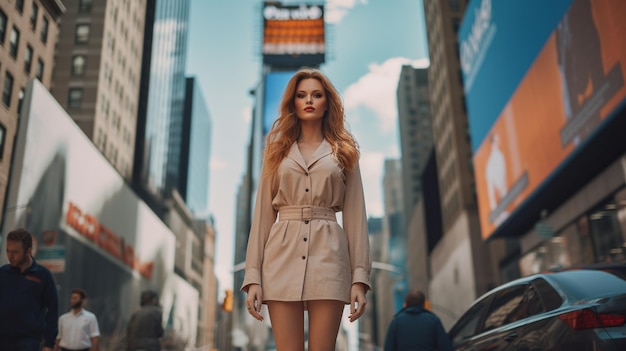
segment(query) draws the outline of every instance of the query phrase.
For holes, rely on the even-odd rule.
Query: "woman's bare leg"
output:
[[[329,300],[313,300],[307,302],[309,324],[308,347],[308,351],[330,351],[335,350],[336,341],[342,318],[345,303],[341,301]]]
[[[267,301],[268,309],[277,351],[304,351],[304,306],[303,302]]]

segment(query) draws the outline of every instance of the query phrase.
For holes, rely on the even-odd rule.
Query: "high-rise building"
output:
[[[209,166],[212,127],[210,115],[197,79],[189,76],[186,80],[186,90],[183,116],[181,144],[176,186],[191,212],[201,217],[208,213],[208,200]]]
[[[198,323],[197,344],[198,348],[208,347],[215,344],[216,337],[215,333],[216,329],[217,309],[218,307],[216,303],[218,296],[218,281],[215,272],[216,256],[216,232],[213,218],[212,217],[205,221],[195,222],[201,227],[205,228],[204,248],[203,252],[204,258],[204,285],[199,289],[200,293],[201,305],[197,307],[199,310]]]
[[[167,197],[169,192],[178,185],[179,159],[182,145],[183,114],[185,98],[185,69],[187,50],[187,38],[190,0],[169,1],[165,0],[147,0],[146,31],[144,46],[143,66],[141,78],[141,96],[139,109],[133,182],[157,197]]]
[[[0,207],[0,223],[2,219],[2,214],[13,209],[4,209],[5,199],[17,130],[18,118],[21,113],[24,93],[28,80],[35,78],[40,80],[45,87],[50,89],[56,42],[59,30],[58,25],[60,17],[66,10],[65,6],[59,0],[28,0],[24,1],[0,1],[0,86],[2,90],[0,113]]]
[[[104,1],[64,0],[67,9],[60,27],[52,85],[52,94],[109,161],[125,179],[130,180],[133,170],[135,146],[135,131],[137,123],[146,9],[146,0],[128,1]]]
[[[242,347],[242,335],[250,336],[250,342],[247,347],[252,350],[258,350],[265,349],[265,345],[268,335],[267,325],[260,323],[247,323],[250,317],[245,304],[246,294],[240,290],[244,277],[245,269],[245,259],[250,225],[249,206],[251,194],[250,189],[251,176],[247,172],[243,177],[237,193],[236,212],[236,218],[234,252],[235,267],[233,277],[234,304],[230,323],[223,326],[228,329],[229,334],[233,336],[232,342],[234,347]]]
[[[386,332],[388,325],[384,324],[388,321],[380,317],[382,315],[389,315],[389,306],[393,305],[392,299],[392,295],[388,288],[392,279],[390,270],[379,269],[379,264],[387,261],[388,243],[388,236],[383,230],[383,223],[384,219],[381,217],[370,217],[368,220],[368,227],[371,249],[371,255],[373,263],[373,267],[370,278],[372,289],[367,295],[368,304],[363,316],[359,320],[359,346],[361,350],[378,350],[383,345]]]
[[[422,186],[420,181],[422,172],[428,159],[430,151],[433,146],[431,121],[429,103],[428,76],[427,69],[421,68],[415,68],[409,65],[402,66],[397,91],[397,100],[399,124],[401,153],[404,212],[407,219],[421,196]]]
[[[429,296],[433,303],[433,309],[437,311],[436,306],[445,306],[455,314],[460,314],[481,294],[487,290],[493,280],[487,244],[481,238],[477,211],[472,156],[460,69],[457,34],[468,1],[424,0],[424,11],[430,59],[430,66],[428,70],[428,80],[433,136],[439,185],[443,235],[430,257],[431,278]],[[443,324],[449,326],[455,321],[441,313]]]
[[[387,159],[384,163],[383,186],[384,208],[384,214],[383,229],[387,237],[387,263],[392,266],[396,274],[394,281],[391,285],[392,298],[384,300],[392,304],[383,307],[389,309],[388,317],[394,316],[392,315],[401,309],[404,301],[404,296],[408,291],[406,272],[406,261],[407,255],[405,221],[405,215],[403,206],[404,193],[402,185],[402,170],[401,161],[397,159]],[[390,318],[386,320],[382,319],[383,322],[391,322]]]
[[[429,291],[429,285],[431,277],[430,262],[430,256],[442,237],[441,212],[439,189],[439,183],[436,166],[436,158],[434,149],[431,149],[430,154],[425,164],[422,172],[418,175],[422,190],[418,202],[407,216],[407,239],[406,244],[411,253],[407,255],[407,266],[408,284],[413,289],[418,289],[426,293]]]
[[[397,100],[401,151],[402,157],[402,176],[406,233],[405,244],[412,254],[407,254],[406,268],[407,272],[407,284],[412,288],[427,292],[430,275],[429,255],[441,236],[440,223],[440,209],[438,195],[438,182],[436,175],[432,125],[430,111],[430,99],[428,79],[428,70],[424,68],[414,68],[408,65],[402,67],[397,90]],[[435,173],[434,179],[424,177],[428,170]],[[433,201],[433,193],[437,201]],[[439,230],[435,227],[439,222]]]
[[[191,346],[200,346],[213,345],[214,339],[213,331],[215,326],[217,294],[215,268],[215,233],[212,218],[197,218],[187,207],[182,197],[175,189],[165,202],[169,210],[163,218],[165,223],[174,235],[176,243],[174,262],[174,271],[188,282],[198,292],[199,304],[192,307],[197,308],[197,318],[196,345]]]

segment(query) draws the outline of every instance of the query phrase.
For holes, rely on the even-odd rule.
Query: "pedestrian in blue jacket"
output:
[[[452,350],[451,342],[439,318],[434,314],[424,308],[425,300],[424,294],[418,290],[411,290],[405,297],[404,308],[395,315],[389,326],[385,340],[384,351],[431,351],[435,350],[442,351],[448,351]]]
[[[24,229],[16,229],[8,233],[6,240],[6,252],[9,263],[0,268],[0,351],[39,351],[43,340],[43,346],[42,351],[52,351],[58,331],[58,309],[57,288],[50,271],[46,268],[38,264],[32,256],[32,235]]]

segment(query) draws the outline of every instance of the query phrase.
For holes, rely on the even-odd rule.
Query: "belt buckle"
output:
[[[312,218],[312,211],[311,207],[307,207],[302,207],[301,210],[301,219],[304,221],[310,221]]]

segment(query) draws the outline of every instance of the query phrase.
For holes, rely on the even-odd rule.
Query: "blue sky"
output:
[[[402,64],[424,67],[428,64],[428,57],[423,20],[422,0],[328,0],[325,5],[327,28],[327,62],[320,69],[331,79],[344,98],[347,119],[350,129],[361,146],[361,165],[369,216],[382,216],[382,173],[384,158],[399,158],[396,95],[398,78]],[[261,71],[261,14],[262,0],[191,0],[191,7],[187,70],[188,75],[196,77],[203,92],[213,122],[210,169],[209,208],[216,221],[217,238],[216,249],[216,271],[219,281],[220,297],[226,288],[232,288],[232,265],[236,191],[243,177],[247,143],[250,137],[250,124],[253,101],[248,92],[259,83]],[[295,1],[283,1],[283,4],[295,4]]]

